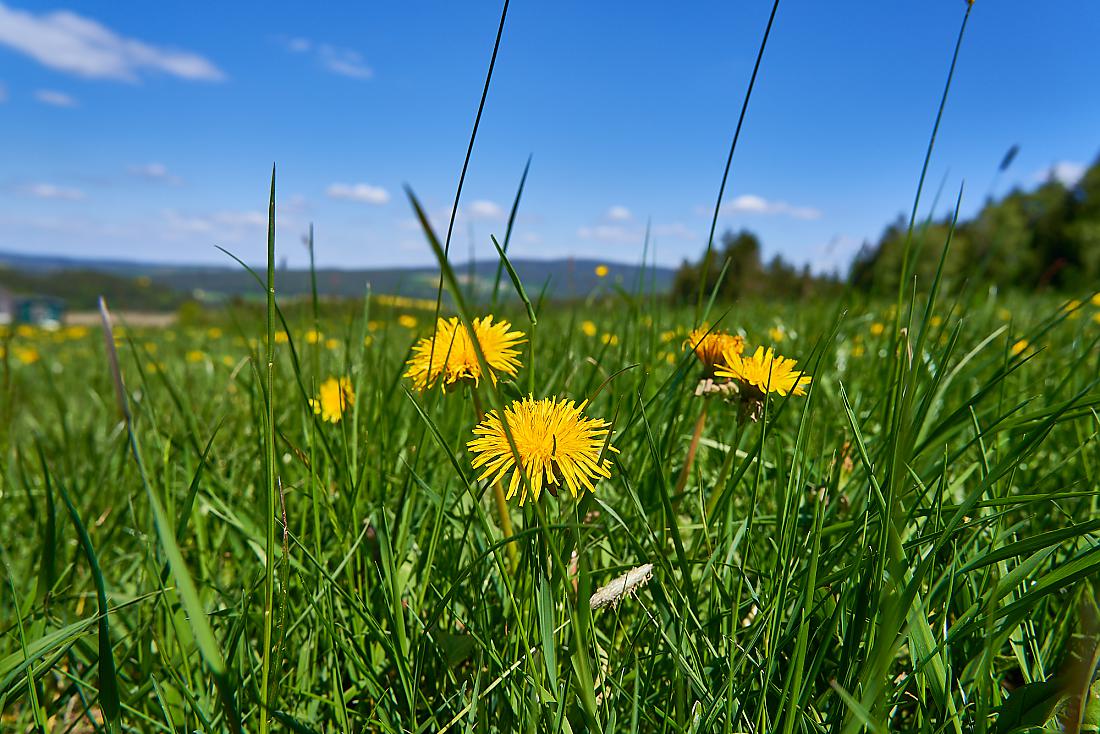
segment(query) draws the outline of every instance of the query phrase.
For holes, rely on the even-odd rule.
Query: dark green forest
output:
[[[1044,290],[1074,292],[1095,289],[1100,283],[1100,160],[1096,161],[1072,187],[1052,178],[1031,190],[1016,188],[998,200],[988,199],[974,218],[957,222],[944,265],[944,283],[947,288],[994,284],[1000,287],[1025,291]],[[777,256],[764,263],[759,239],[747,230],[725,233],[710,254],[695,262],[683,262],[673,284],[673,298],[682,303],[694,299],[701,284],[709,294],[716,286],[720,300],[764,294],[790,298],[801,298],[835,290],[846,280],[859,291],[877,294],[896,292],[909,230],[907,218],[903,214],[887,226],[877,242],[864,244],[846,274],[814,274],[806,267],[798,269]],[[952,216],[917,222],[910,244],[911,271],[920,283],[930,283],[951,230]]]

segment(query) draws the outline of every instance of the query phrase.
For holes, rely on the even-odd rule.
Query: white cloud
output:
[[[387,203],[390,198],[389,193],[384,188],[362,183],[353,184],[333,183],[326,190],[326,195],[333,199],[343,199],[378,205]]]
[[[297,53],[302,53],[311,49],[312,45],[311,41],[309,39],[301,38],[290,38],[285,40],[285,44],[287,50]]]
[[[96,21],[69,11],[58,11],[39,14],[13,9],[0,2],[0,45],[8,46],[50,68],[88,78],[137,82],[140,72],[158,72],[189,80],[218,81],[225,78],[225,74],[207,59],[195,53],[158,47],[133,38],[122,36]]]
[[[321,44],[318,48],[318,57],[323,67],[334,73],[356,79],[370,79],[373,75],[373,71],[365,62],[361,54],[350,49],[336,47],[326,44]]]
[[[724,203],[721,208],[721,212],[726,214],[737,213],[789,216],[796,219],[809,220],[819,219],[822,215],[821,211],[812,207],[796,206],[783,201],[774,201],[752,194],[744,194]]]
[[[498,204],[492,201],[486,200],[475,200],[469,206],[469,212],[472,217],[478,219],[502,219],[504,216],[503,208]]]
[[[680,222],[676,222],[668,224],[658,225],[653,228],[653,235],[657,237],[663,238],[683,240],[691,240],[699,238],[699,234],[685,224]]]
[[[624,222],[632,219],[632,213],[626,206],[616,205],[609,208],[605,215],[608,220]]]
[[[41,103],[53,106],[67,108],[74,108],[80,105],[76,99],[69,95],[60,91],[59,90],[37,90],[34,94],[35,98]]]
[[[145,164],[128,166],[128,171],[131,175],[149,180],[158,181],[175,184],[181,183],[183,179],[171,173],[163,163],[154,162]]]
[[[1044,181],[1052,180],[1057,181],[1070,188],[1074,186],[1080,181],[1087,169],[1086,164],[1070,161],[1060,161],[1035,174],[1035,180]]]
[[[84,192],[76,188],[64,187],[48,183],[33,183],[22,188],[23,192],[36,198],[45,199],[74,201],[86,198]]]
[[[578,238],[589,239],[612,244],[640,243],[644,234],[633,229],[617,225],[600,224],[592,226],[582,226],[577,231]]]

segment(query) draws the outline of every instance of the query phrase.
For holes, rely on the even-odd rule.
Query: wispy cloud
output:
[[[68,94],[59,91],[42,89],[44,90],[37,90],[34,94],[35,99],[44,104],[65,108],[74,108],[80,106],[75,98]]]
[[[598,224],[591,226],[583,226],[577,229],[577,236],[582,239],[591,240],[612,244],[641,243],[644,232],[632,227],[626,227],[621,225],[603,224]]]
[[[605,215],[605,218],[611,221],[625,222],[632,220],[632,213],[627,207],[620,205],[616,205],[609,208]]]
[[[236,241],[262,230],[267,227],[267,214],[261,211],[222,211],[207,215],[186,214],[170,209],[161,213],[170,237],[184,235],[211,235],[226,240]]]
[[[373,77],[373,69],[367,65],[362,54],[352,49],[340,47],[325,43],[317,43],[307,38],[299,37],[281,37],[276,39],[287,51],[299,54],[312,54],[322,68],[336,74],[356,79],[364,80]]]
[[[472,218],[479,219],[489,219],[498,220],[504,218],[504,211],[502,207],[495,202],[487,200],[475,200],[469,206],[469,212]]]
[[[1034,178],[1039,181],[1055,180],[1067,187],[1073,187],[1081,180],[1087,169],[1086,164],[1070,161],[1058,161],[1047,168],[1035,173]]]
[[[815,220],[821,218],[822,212],[814,207],[792,205],[784,201],[769,200],[757,195],[745,194],[724,203],[721,208],[721,212],[727,214],[737,213],[786,216],[797,219],[806,220]]]
[[[156,162],[152,162],[146,164],[129,166],[127,170],[131,175],[148,180],[164,182],[165,183],[177,184],[183,182],[180,177],[171,173],[164,164]]]
[[[384,188],[363,183],[350,184],[334,183],[327,187],[326,194],[329,198],[348,200],[378,205],[387,203],[391,197]]]
[[[209,60],[195,53],[156,46],[130,37],[123,36],[94,20],[66,10],[38,14],[14,9],[0,2],[0,45],[8,46],[50,68],[88,78],[137,82],[142,73],[161,73],[188,80],[221,81],[226,75]]]
[[[84,192],[75,188],[59,186],[48,183],[34,183],[22,187],[22,192],[35,198],[43,199],[75,201],[87,198]]]

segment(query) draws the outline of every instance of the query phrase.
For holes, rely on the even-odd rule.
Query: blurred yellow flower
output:
[[[69,339],[75,340],[84,338],[88,333],[88,328],[84,326],[67,326],[63,332],[64,336]]]
[[[275,334],[275,344],[287,343],[289,340],[288,334],[284,331],[277,331]]]
[[[885,325],[880,322],[875,322],[871,324],[870,329],[871,334],[875,336],[881,336],[885,331]]]
[[[1003,308],[998,309],[998,318],[1005,321],[1010,320],[1012,316],[1011,312],[1007,308]]]
[[[1012,345],[1011,350],[1014,355],[1018,355],[1027,350],[1029,346],[1029,342],[1025,339],[1020,339]]]
[[[364,338],[364,346],[368,347],[372,344],[374,340],[373,336],[368,334]]]
[[[615,346],[619,344],[619,338],[616,334],[605,333],[601,335],[601,342],[604,344],[608,344],[612,346]]]
[[[683,343],[683,347],[692,349],[695,355],[709,375],[712,375],[724,352],[729,350],[738,354],[742,354],[744,347],[744,339],[738,335],[732,335],[723,330],[715,329],[709,329],[705,324],[697,328],[693,329]]]
[[[38,361],[40,357],[39,353],[36,348],[17,345],[12,348],[12,352],[17,361],[24,365],[29,365]]]
[[[328,338],[325,343],[326,348],[330,350],[335,350],[339,347],[340,343],[338,339],[332,338]]]
[[[378,330],[381,326],[380,322],[375,320],[369,320],[367,326],[369,331],[373,332]]]
[[[401,314],[397,320],[400,326],[410,330],[416,329],[418,322],[415,316],[407,314]]]
[[[852,349],[850,354],[854,357],[862,357],[865,353],[865,348],[860,344],[856,344]]]
[[[320,415],[324,421],[335,423],[340,421],[343,414],[354,401],[355,397],[350,381],[347,377],[334,378],[330,377],[321,384],[318,397],[310,399],[310,404],[315,414]]]
[[[586,490],[594,493],[594,482],[610,476],[610,462],[602,457],[610,425],[602,419],[586,418],[582,412],[586,405],[554,398],[537,400],[528,397],[514,402],[503,411],[515,446],[514,453],[497,411],[491,411],[474,430],[475,438],[466,444],[474,455],[472,465],[475,470],[485,467],[477,479],[498,482],[511,470],[507,494],[509,500],[519,492],[521,506],[529,499],[537,501],[544,486],[555,496],[563,483],[576,498]],[[516,468],[516,454],[520,460]],[[617,450],[608,445],[608,451]]]
[[[154,342],[145,342],[143,346],[146,352],[150,354],[155,354],[158,350],[158,345]]]
[[[606,277],[609,273],[609,269],[607,265],[603,264],[600,264],[595,267],[595,273],[597,277],[602,278]]]
[[[228,355],[224,355],[221,360],[223,364],[229,367],[233,367],[237,362],[233,357]]]
[[[222,329],[217,327],[212,327],[207,330],[207,337],[210,339],[218,339],[222,337],[223,333]]]
[[[28,338],[34,337],[37,333],[37,330],[32,326],[25,324],[21,324],[17,326],[16,331],[17,336]]]
[[[594,337],[598,331],[597,327],[593,321],[586,320],[581,323],[580,327],[582,331],[586,336],[590,337]]]
[[[782,326],[775,326],[770,328],[768,333],[770,340],[777,343],[783,341],[785,336],[785,332]]]
[[[185,354],[187,362],[194,363],[203,362],[206,358],[206,354],[200,350],[190,350]]]
[[[748,386],[752,386],[764,394],[774,392],[784,396],[790,393],[800,396],[805,394],[804,388],[811,381],[811,377],[802,373],[796,366],[796,361],[777,355],[770,348],[765,351],[763,347],[758,347],[750,358],[745,358],[735,350],[726,350],[723,355],[723,363],[718,366],[715,376],[736,379]]]
[[[460,381],[468,381],[477,386],[482,375],[482,369],[472,341],[466,328],[457,317],[438,320],[435,334],[421,338],[413,348],[413,354],[408,361],[405,376],[410,378],[418,389],[427,390],[441,377],[446,388]],[[526,341],[523,332],[511,330],[511,324],[507,321],[493,322],[493,315],[473,320],[473,330],[488,367],[490,380],[495,384],[498,372],[514,377],[520,364],[516,347]]]
[[[1092,320],[1098,324],[1100,324],[1100,310],[1093,315]]]
[[[930,318],[930,323],[932,327],[937,327],[941,325],[943,320],[939,315],[935,315]]]
[[[1100,291],[1091,297],[1090,302],[1095,306],[1100,308]]]
[[[312,344],[316,344],[322,341],[324,337],[323,333],[315,329],[311,329],[306,332],[306,339],[307,343]]]

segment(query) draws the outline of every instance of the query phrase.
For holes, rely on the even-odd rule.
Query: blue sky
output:
[[[307,262],[300,236],[313,221],[320,265],[352,267],[431,263],[431,254],[412,218],[402,187],[412,185],[441,229],[445,225],[499,20],[498,3],[240,3],[0,2],[0,250],[173,262],[228,263],[218,244],[251,261],[262,261],[268,179],[272,162],[278,163],[279,250],[295,266]],[[512,247],[517,257],[583,256],[637,262],[648,219],[659,263],[672,264],[701,253],[736,117],[772,3],[539,2],[513,0],[451,247],[456,258],[489,257],[529,153],[534,159]],[[910,205],[965,4],[962,0],[859,2],[782,0],[736,155],[719,225],[757,231],[766,251],[820,268],[844,267],[857,248]],[[976,0],[929,176],[927,203],[944,180],[943,212],[965,181],[964,209],[970,213],[984,200],[1005,150],[1018,143],[1021,152],[996,188],[1033,187],[1052,172],[1070,182],[1100,151],[1100,55],[1095,52],[1100,3]]]

